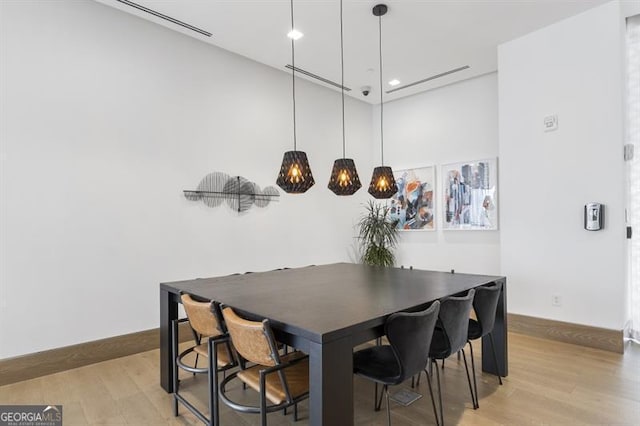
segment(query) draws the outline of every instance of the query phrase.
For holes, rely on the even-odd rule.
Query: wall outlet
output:
[[[562,306],[562,298],[560,295],[554,294],[556,295],[552,295],[552,306],[558,307]]]

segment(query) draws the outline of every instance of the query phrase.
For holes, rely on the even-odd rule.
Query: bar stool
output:
[[[187,315],[187,319],[194,333],[194,345],[178,354],[178,325],[181,320],[174,320],[172,326],[173,337],[172,346],[174,377],[173,412],[174,416],[178,416],[178,403],[182,404],[206,425],[217,425],[218,410],[217,387],[213,385],[217,380],[217,372],[225,371],[237,365],[234,357],[232,348],[222,321],[218,305],[211,301],[196,301],[188,294],[182,294],[181,299]],[[179,393],[178,368],[194,374],[208,374],[209,403],[210,417],[208,418]],[[203,367],[198,367],[198,356],[207,357],[207,365]],[[195,360],[192,364],[185,362],[185,357],[192,353],[196,354]],[[206,343],[202,343],[201,339],[206,339]]]
[[[280,356],[278,348],[268,319],[261,322],[250,321],[240,317],[229,307],[224,307],[222,313],[231,339],[238,355],[240,370],[233,373],[224,379],[219,386],[219,394],[221,399],[226,405],[235,410],[246,413],[259,413],[261,417],[261,426],[267,426],[267,413],[282,410],[294,405],[294,420],[297,420],[297,403],[309,397],[309,361],[307,356],[301,352],[297,351]],[[245,405],[234,401],[227,396],[227,387],[229,383],[237,378],[251,388],[259,393],[260,401],[260,406]],[[247,362],[255,364],[247,367]],[[267,406],[267,399],[272,404]]]

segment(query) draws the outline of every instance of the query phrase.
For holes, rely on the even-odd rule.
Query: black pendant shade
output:
[[[338,196],[347,196],[352,195],[362,187],[353,159],[345,158],[346,147],[345,124],[345,105],[344,82],[344,50],[343,46],[344,42],[343,31],[343,2],[340,0],[340,41],[341,63],[341,84],[342,106],[342,137],[343,157],[339,159],[335,160],[334,164],[328,185],[328,188]]]
[[[305,152],[297,150],[296,123],[296,108],[295,61],[295,40],[291,37],[292,73],[292,101],[293,123],[293,151],[288,151],[284,153],[282,164],[276,183],[282,189],[287,193],[294,194],[299,194],[304,193],[315,184],[307,156]],[[294,11],[293,0],[290,0],[291,31],[295,29],[294,20]]]
[[[337,195],[352,195],[360,189],[362,185],[356,170],[354,160],[342,158],[335,160],[328,186],[329,189]]]
[[[375,167],[373,172],[371,181],[368,192],[376,199],[386,199],[390,198],[397,193],[398,189],[393,174],[392,170],[389,166],[384,166],[384,142],[383,119],[384,104],[383,99],[383,87],[382,83],[383,75],[382,48],[382,16],[387,13],[388,7],[383,4],[377,4],[372,11],[374,16],[378,17],[379,29],[379,59],[380,107],[380,133],[381,155],[381,166]]]
[[[288,193],[295,194],[303,193],[313,186],[315,182],[313,177],[307,157],[305,152],[301,151],[286,151],[284,155],[279,175],[276,182],[278,186]]]
[[[398,192],[398,188],[395,181],[391,167],[385,166],[374,167],[374,170],[368,192],[375,198],[380,199],[388,199]]]

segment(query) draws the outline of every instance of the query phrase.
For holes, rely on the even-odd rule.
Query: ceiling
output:
[[[497,70],[497,45],[609,1],[600,0],[392,0],[383,2],[389,6],[389,12],[382,19],[384,92],[393,89],[387,82],[393,79],[401,80],[398,87],[467,65],[468,69],[388,94],[384,94],[385,102]],[[290,5],[288,0],[131,0],[138,4],[209,32],[213,35],[208,37],[139,10],[116,0],[95,0],[284,71],[286,65],[291,63],[291,40],[285,36],[290,29]],[[335,82],[340,83],[340,2],[336,0],[294,0],[295,27],[305,35],[296,42],[296,66]],[[373,104],[379,103],[378,19],[370,11],[379,1],[359,0],[344,0],[344,14],[345,86],[352,89],[349,95]],[[371,94],[365,97],[360,89],[364,86],[372,86]]]

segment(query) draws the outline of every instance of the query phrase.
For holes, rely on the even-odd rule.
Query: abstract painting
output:
[[[497,159],[489,159],[444,165],[441,167],[442,179],[442,190],[443,230],[498,230],[497,177]]]
[[[397,220],[397,230],[435,230],[435,211],[434,206],[435,170],[434,166],[420,168],[394,171],[394,177],[399,190],[390,200],[390,216],[392,220]]]

